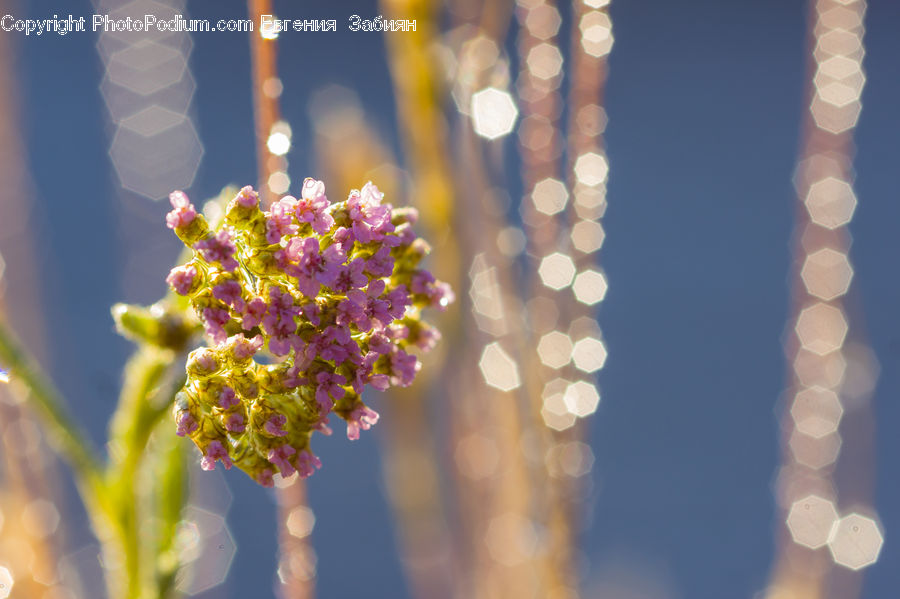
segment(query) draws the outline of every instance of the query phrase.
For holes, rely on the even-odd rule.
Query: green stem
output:
[[[9,370],[11,378],[21,383],[28,391],[27,399],[36,405],[46,427],[50,434],[49,438],[53,447],[60,456],[70,464],[80,485],[95,492],[99,490],[101,467],[101,460],[89,439],[72,417],[67,408],[63,399],[47,375],[43,373],[37,363],[26,351],[5,322],[0,321],[0,360]]]
[[[156,463],[152,475],[156,482],[154,486],[155,514],[158,523],[155,528],[157,529],[155,598],[162,599],[172,596],[176,593],[174,588],[180,564],[177,541],[178,525],[182,516],[182,510],[188,499],[188,474],[184,440],[177,436],[171,426],[158,435],[154,441]]]
[[[118,407],[111,423],[110,440],[111,457],[107,479],[116,510],[119,538],[124,556],[127,597],[135,599],[149,596],[158,597],[160,589],[156,588],[159,579],[157,554],[153,552],[149,556],[140,549],[148,547],[148,542],[142,543],[141,508],[149,503],[147,494],[140,491],[141,466],[151,435],[170,408],[175,394],[183,383],[183,378],[176,372],[173,352],[143,345],[129,361],[125,371],[125,379]]]
[[[27,352],[5,322],[0,321],[0,362],[9,369],[11,379],[21,384],[27,392],[26,400],[35,406],[48,437],[51,446],[59,456],[69,464],[73,471],[77,488],[98,540],[106,544],[116,527],[114,505],[107,493],[102,474],[102,461],[92,443],[68,411],[64,400],[51,381],[36,362]]]

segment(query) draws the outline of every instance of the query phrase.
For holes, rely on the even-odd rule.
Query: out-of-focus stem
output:
[[[276,49],[276,40],[263,38],[261,31],[253,31],[250,36],[251,63],[253,86],[253,98],[257,152],[258,174],[259,179],[258,190],[265,206],[271,204],[275,198],[267,183],[268,177],[272,174],[267,147],[267,140],[271,132],[272,126],[281,118],[277,95],[265,94],[265,83],[277,78]],[[273,15],[271,0],[248,0],[248,11],[250,17],[257,26],[261,21],[261,15]]]
[[[284,599],[310,599],[314,596],[315,566],[309,537],[299,537],[292,535],[286,524],[293,511],[307,505],[306,485],[303,480],[296,477],[291,483],[277,489],[278,521],[278,539],[280,551],[279,564],[279,575],[281,595]]]
[[[22,384],[28,392],[27,399],[36,405],[51,436],[51,440],[60,456],[70,463],[80,483],[88,488],[96,489],[100,481],[101,463],[89,439],[69,413],[62,398],[48,377],[44,374],[27,353],[5,323],[0,321],[0,361],[9,369],[11,378]]]
[[[183,376],[178,376],[173,353],[150,346],[142,346],[126,366],[125,379],[118,406],[112,422],[110,434],[110,462],[107,473],[108,496],[115,510],[117,535],[124,555],[126,579],[130,597],[139,597],[156,584],[159,577],[155,571],[159,561],[156,552],[145,551],[152,544],[141,540],[141,506],[148,501],[139,490],[139,472],[150,437],[163,415],[168,412],[175,394],[183,383]],[[163,401],[158,401],[156,397],[164,397]]]
[[[258,190],[265,205],[271,204],[275,199],[267,182],[271,172],[267,140],[273,126],[281,118],[277,94],[265,94],[266,82],[277,79],[276,48],[276,39],[265,39],[261,31],[252,33],[250,43],[252,66],[252,79],[256,132],[259,183]],[[291,535],[286,527],[286,519],[293,510],[306,504],[305,482],[298,479],[291,485],[277,489],[280,564],[289,564],[309,559],[313,551],[308,538],[300,539]],[[311,571],[308,577],[288,575],[284,571],[278,594],[285,599],[309,599],[315,595],[315,574]],[[251,19],[258,24],[262,15],[273,15],[271,0],[248,0],[248,11]]]
[[[431,46],[438,35],[436,17],[441,4],[424,0],[381,0],[380,6],[387,19],[416,21],[416,30],[385,37],[398,117],[404,144],[404,153],[412,178],[411,201],[420,207],[420,222],[430,239],[434,239],[433,270],[456,290],[461,290],[460,266],[454,197],[454,187],[448,159],[446,126],[442,112],[443,96]],[[459,581],[454,574],[447,536],[447,516],[439,483],[434,434],[429,423],[430,408],[421,390],[429,381],[424,379],[417,382],[417,391],[392,390],[389,410],[384,421],[390,429],[386,437],[385,474],[398,524],[404,562],[414,597],[448,598]],[[440,349],[458,355],[456,348],[460,340],[459,307],[454,305],[438,325],[446,334]],[[446,383],[448,373],[460,374],[454,361],[446,360],[440,375]],[[438,369],[424,369],[434,375]]]

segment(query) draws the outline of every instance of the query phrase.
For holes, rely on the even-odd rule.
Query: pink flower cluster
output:
[[[202,451],[201,467],[212,470],[218,460],[226,468],[236,465],[264,485],[272,485],[274,474],[309,476],[322,464],[309,448],[312,432],[330,434],[329,417],[333,414],[347,421],[347,437],[355,440],[378,421],[379,414],[364,404],[360,396],[368,385],[378,390],[411,385],[420,365],[414,349],[430,350],[439,338],[439,332],[421,320],[421,309],[431,306],[443,309],[454,299],[451,289],[418,266],[429,247],[411,231],[417,215],[413,209],[394,209],[372,183],[351,192],[346,202],[330,203],[322,182],[307,178],[298,199],[287,195],[262,211],[257,194],[249,187],[242,188],[225,210],[224,222],[214,232],[181,191],[169,196],[173,207],[166,222],[193,252],[191,261],[173,269],[166,280],[177,294],[188,297],[211,343],[192,352],[187,363],[187,382],[176,398],[175,417],[178,435],[189,436]]]

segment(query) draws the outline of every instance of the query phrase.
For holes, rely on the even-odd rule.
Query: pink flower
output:
[[[288,444],[284,444],[276,448],[269,450],[267,458],[271,463],[278,467],[283,477],[290,477],[296,470],[290,462],[290,457],[296,453],[296,449]]]
[[[220,460],[226,469],[231,469],[232,463],[225,448],[220,441],[215,440],[208,445],[205,453],[201,461],[201,467],[203,470],[210,471],[215,469],[215,460]]]
[[[223,328],[230,320],[230,315],[226,310],[215,308],[205,308],[202,314],[206,332],[213,340],[216,344],[224,342],[227,338],[227,334]]]
[[[383,279],[375,279],[370,282],[365,292],[355,289],[347,292],[347,298],[358,306],[362,308],[362,316],[357,315],[353,321],[361,331],[370,331],[373,327],[379,329],[390,324],[393,319],[389,310],[390,306],[389,301],[380,298],[386,287]]]
[[[363,405],[354,409],[351,413],[347,421],[347,437],[351,440],[359,440],[360,429],[365,430],[369,430],[372,426],[376,424],[379,418],[379,414],[373,410]]]
[[[389,247],[383,246],[373,255],[366,261],[365,270],[375,276],[382,277],[390,277],[393,271],[394,264],[394,260],[391,256]]]
[[[387,355],[391,353],[394,346],[390,338],[385,334],[381,332],[373,333],[369,339],[368,349],[382,355]]]
[[[166,279],[166,281],[173,289],[176,293],[183,296],[187,296],[192,290],[197,277],[197,269],[192,265],[183,265],[172,269]]]
[[[289,275],[298,278],[297,286],[301,293],[310,298],[314,298],[318,295],[321,285],[332,286],[337,279],[340,273],[342,262],[347,258],[340,244],[333,244],[320,253],[319,242],[315,237],[302,238],[292,238],[285,250],[284,255],[288,262],[283,267]]]
[[[319,326],[321,317],[321,310],[317,303],[313,302],[309,302],[301,306],[302,313],[309,322],[315,326]]]
[[[405,286],[399,285],[388,293],[386,297],[389,304],[388,312],[393,319],[399,319],[403,317],[407,308],[411,303],[408,291]],[[389,322],[383,324],[389,324]]]
[[[267,312],[262,321],[262,325],[269,335],[268,348],[275,355],[287,355],[293,346],[299,346],[300,340],[296,334],[297,323],[294,317],[300,313],[300,308],[294,305],[294,298],[288,292],[284,292],[273,286],[270,290],[270,301]]]
[[[291,389],[296,388],[307,383],[308,379],[305,377],[301,377],[300,374],[302,369],[299,366],[295,365],[286,370],[281,382],[286,388]]]
[[[231,408],[240,404],[240,401],[234,391],[231,387],[225,386],[219,395],[219,399],[218,403],[219,407],[226,410]]]
[[[338,292],[345,292],[352,288],[360,288],[365,287],[368,283],[369,279],[364,273],[367,262],[362,258],[356,258],[347,265],[341,267],[338,275],[331,288]]]
[[[235,280],[226,280],[214,286],[212,291],[215,298],[233,307],[239,312],[243,311],[245,304],[241,296],[243,288],[239,282]]]
[[[262,485],[272,486],[275,472],[288,477],[297,470],[305,479],[322,466],[307,444],[312,433],[332,434],[328,416],[335,413],[347,422],[347,437],[354,440],[377,423],[380,415],[362,404],[358,396],[370,387],[380,390],[411,384],[420,366],[408,346],[432,347],[438,336],[409,306],[435,305],[443,309],[453,298],[450,288],[414,265],[428,252],[428,246],[412,232],[415,210],[395,210],[371,182],[351,192],[345,203],[330,205],[323,182],[307,178],[297,198],[284,196],[263,212],[258,194],[247,185],[230,201],[226,223],[210,230],[182,192],[173,193],[167,223],[195,253],[189,263],[172,270],[166,280],[176,293],[186,296],[208,333],[206,347],[191,352],[186,368],[187,380],[177,399],[175,415],[178,435],[189,436],[202,452],[201,466],[211,470],[219,460],[228,468],[232,465],[231,451],[242,457],[234,463]]]
[[[269,488],[274,487],[273,472],[270,468],[266,468],[258,473],[257,478],[257,482],[264,487]]]
[[[225,427],[228,432],[235,434],[242,434],[246,429],[246,423],[243,414],[237,412],[229,414],[225,424]]]
[[[429,351],[433,349],[441,338],[441,334],[436,328],[430,327],[423,327],[418,333],[415,343],[417,346],[426,351]]]
[[[408,327],[401,323],[393,323],[387,328],[386,333],[389,338],[395,341],[406,339],[408,338],[410,332]]]
[[[455,300],[455,296],[451,288],[447,283],[437,282],[432,275],[428,271],[420,270],[413,275],[411,282],[411,289],[413,293],[420,295],[425,295],[429,300],[430,305],[443,311],[451,303]]]
[[[370,384],[375,388],[382,391],[386,390],[389,386],[389,377],[385,374],[372,374],[375,363],[381,355],[374,351],[369,351],[365,356],[357,369],[355,378],[353,382],[353,388],[356,393],[361,394],[366,383]]]
[[[168,213],[166,217],[166,222],[169,229],[178,229],[186,227],[190,225],[196,217],[197,213],[194,207],[190,202],[186,194],[181,191],[174,191],[169,196],[170,202],[174,209]]]
[[[391,355],[391,384],[399,386],[406,387],[412,384],[415,376],[421,366],[416,357],[402,350],[398,350]]]
[[[177,428],[175,433],[179,436],[187,436],[191,434],[199,428],[199,425],[190,412],[186,410],[183,410],[178,412],[176,419]]]
[[[259,198],[258,193],[254,190],[252,186],[244,186],[238,193],[235,198],[236,203],[247,208],[253,208],[259,204]]]
[[[297,469],[301,478],[307,478],[313,474],[315,470],[321,468],[322,464],[319,458],[311,453],[308,449],[299,453],[296,461],[297,463]]]
[[[391,222],[391,206],[380,204],[384,196],[372,182],[367,182],[361,191],[353,190],[348,198],[347,203],[350,218],[353,222],[352,227],[355,238],[361,243],[366,244],[383,238],[385,233],[393,232],[394,228]]]
[[[324,332],[317,340],[317,345],[320,349],[319,356],[324,360],[334,361],[337,366],[348,360],[359,361],[359,346],[352,338],[348,328],[341,326],[332,326],[327,328]]]
[[[347,382],[343,376],[326,372],[319,372],[316,377],[317,387],[315,397],[322,414],[326,414],[332,409],[334,401],[341,399],[344,395],[345,391],[341,386]]]
[[[205,260],[210,263],[218,263],[225,270],[231,272],[235,270],[238,266],[238,262],[233,257],[236,251],[236,246],[232,240],[232,236],[227,229],[224,228],[215,235],[200,241],[193,245],[194,249],[199,251]]]
[[[263,318],[268,310],[268,305],[261,297],[255,297],[247,302],[242,315],[242,327],[244,331],[249,331],[261,324]]]
[[[286,436],[287,434],[283,427],[287,424],[287,419],[285,415],[277,413],[269,417],[266,421],[263,428],[266,433],[272,436],[279,437]]]
[[[249,339],[242,335],[237,335],[230,337],[226,340],[232,345],[232,353],[235,359],[241,362],[253,357],[262,346],[264,342],[262,335],[257,335]]]
[[[203,375],[209,375],[219,370],[220,366],[214,352],[206,348],[202,348],[190,353],[188,366],[193,365],[195,369],[199,369]]]
[[[435,283],[435,279],[431,273],[427,271],[421,270],[414,273],[411,279],[411,291],[416,294],[427,294],[431,286]]]
[[[429,295],[431,302],[431,306],[435,307],[442,311],[446,309],[449,305],[455,301],[455,295],[449,284],[445,282],[439,282],[433,286]]]
[[[266,214],[267,232],[266,237],[266,241],[271,244],[275,244],[280,242],[283,236],[287,236],[295,234],[299,227],[293,223],[294,214],[293,214],[296,204],[296,200],[291,196],[285,196],[280,200],[272,204],[271,208]]]
[[[355,240],[352,230],[343,226],[339,226],[334,232],[332,236],[333,241],[343,247],[348,247],[352,246]]]
[[[341,326],[348,326],[352,324],[367,322],[365,318],[365,314],[363,302],[358,303],[349,297],[341,302],[337,305],[336,323]]]
[[[310,178],[304,180],[301,192],[301,197],[296,206],[296,218],[301,222],[311,223],[314,231],[322,235],[326,234],[330,230],[334,223],[333,217],[326,211],[330,204],[325,194],[325,187],[323,182]]]
[[[410,224],[404,223],[395,229],[394,233],[399,245],[406,246],[410,246],[417,238],[415,233]]]
[[[313,428],[317,431],[327,436],[332,436],[333,432],[329,425],[328,427],[329,421],[327,414],[315,424]]]

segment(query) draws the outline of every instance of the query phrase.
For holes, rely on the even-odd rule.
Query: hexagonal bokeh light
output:
[[[484,347],[479,363],[479,367],[486,384],[502,391],[510,391],[519,387],[521,383],[516,361],[500,346],[499,342],[493,342]]]
[[[545,384],[542,395],[543,404],[541,412],[542,417],[545,423],[549,428],[559,431],[565,430],[573,426],[576,420],[575,415],[570,412],[565,400],[565,394],[571,382],[564,379],[558,378],[552,380]]]
[[[607,351],[603,342],[599,339],[591,337],[586,337],[576,342],[572,351],[572,360],[577,368],[583,372],[592,373],[603,368],[607,358]]]
[[[561,25],[561,17],[557,8],[549,4],[540,4],[529,9],[525,18],[526,27],[533,35],[539,39],[544,40],[548,39],[556,35]]]
[[[510,133],[513,129],[518,114],[518,110],[510,93],[493,87],[489,87],[472,94],[470,111],[474,129],[478,135],[490,140],[496,139]]]
[[[579,109],[576,115],[576,123],[583,134],[593,136],[597,136],[603,133],[606,129],[608,118],[605,109],[601,106],[597,104],[587,104]]]
[[[843,409],[836,393],[832,390],[816,386],[817,387],[805,388],[797,393],[791,406],[790,413],[798,430],[804,434],[814,438],[820,438],[830,434],[836,432],[843,414]]]
[[[564,183],[558,179],[552,178],[546,178],[536,184],[532,190],[531,197],[536,209],[540,212],[549,215],[555,214],[564,210],[567,202],[569,198],[569,194]]]
[[[22,525],[26,532],[31,536],[38,539],[44,538],[56,531],[60,521],[60,515],[54,503],[46,499],[39,498],[28,503],[22,511]]]
[[[601,223],[591,220],[579,220],[572,228],[570,235],[573,246],[579,251],[583,253],[591,253],[600,249],[605,239],[605,232]]]
[[[539,267],[538,273],[544,285],[555,290],[560,290],[568,286],[572,283],[576,270],[573,260],[568,255],[558,252],[556,252],[543,258]]]
[[[792,433],[788,443],[794,458],[798,463],[814,470],[822,469],[834,463],[839,453],[842,442],[840,435],[836,432],[816,438],[805,434],[796,428]]]
[[[878,525],[873,519],[856,513],[852,513],[842,518],[834,524],[828,539],[828,546],[834,561],[838,564],[853,570],[858,570],[874,563],[878,560],[883,541],[883,536]]]
[[[585,381],[579,381],[569,385],[565,391],[564,400],[567,407],[572,414],[579,417],[585,417],[595,412],[600,400],[600,396],[595,385]]]
[[[607,180],[609,166],[606,157],[600,154],[593,152],[587,152],[577,157],[574,166],[575,176],[580,183],[589,186],[595,186],[603,184]]]
[[[853,270],[845,253],[828,248],[824,248],[812,253],[806,258],[801,273],[801,277],[809,294],[822,300],[828,301],[843,295],[847,292],[853,276]]]
[[[827,388],[836,388],[844,379],[847,368],[847,363],[842,351],[831,352],[825,356],[821,356],[801,348],[793,362],[793,369],[802,385],[809,387],[816,386]]]
[[[194,506],[189,506],[185,511],[185,519],[180,523],[177,543],[182,561],[188,565],[180,571],[176,581],[176,588],[187,595],[195,595],[222,584],[228,575],[236,550],[236,545],[224,518],[220,515]]]
[[[827,542],[833,525],[838,520],[838,514],[833,502],[815,495],[811,495],[793,503],[787,517],[786,522],[792,537],[795,543],[814,549],[824,546]]]
[[[829,56],[848,56],[858,52],[861,48],[861,38],[857,33],[842,29],[836,29],[828,32],[818,38],[816,50],[817,54],[822,58]]]
[[[294,508],[287,517],[285,524],[288,531],[292,536],[299,538],[305,538],[311,534],[315,525],[315,516],[313,512],[310,508],[301,505]]]
[[[605,13],[593,11],[583,15],[579,23],[579,28],[581,32],[581,41],[584,52],[589,55],[598,58],[606,55],[611,51],[614,39],[612,32],[612,27],[610,19]]]
[[[563,367],[571,361],[572,357],[573,346],[572,341],[569,336],[564,333],[557,331],[552,331],[542,336],[537,347],[537,351],[542,363],[551,368],[558,369]]]
[[[846,224],[851,220],[857,203],[856,197],[850,184],[834,177],[827,177],[812,184],[806,198],[805,203],[812,222],[829,229],[833,229]]]
[[[797,320],[795,330],[803,348],[818,355],[826,355],[839,349],[843,344],[848,328],[843,312],[837,307],[822,303],[816,303],[802,310]]]
[[[547,43],[542,43],[537,45],[530,50],[526,59],[528,68],[533,75],[540,79],[548,80],[557,76],[561,73],[563,64],[563,58],[557,46]]]
[[[607,291],[608,287],[605,277],[602,273],[594,270],[586,270],[577,275],[572,285],[575,296],[578,301],[587,305],[593,305],[603,300]]]
[[[595,459],[592,449],[585,443],[578,441],[570,441],[556,446],[555,456],[559,466],[566,475],[575,478],[583,476],[589,473],[593,467]]]
[[[97,45],[105,68],[100,90],[116,129],[108,152],[122,188],[152,199],[165,198],[172,189],[189,187],[193,182],[204,150],[188,111],[196,85],[189,68],[188,60],[192,47],[191,37],[152,30],[140,32],[103,31],[97,38]],[[146,14],[154,14],[161,19],[174,17],[182,8],[179,3],[159,3],[146,0],[135,0],[117,4],[109,15],[116,19],[141,18]]]
[[[818,127],[823,130],[835,134],[841,133],[855,127],[861,111],[861,104],[858,99],[842,106],[837,106],[823,98],[821,94],[817,93],[811,102],[810,110]]]

